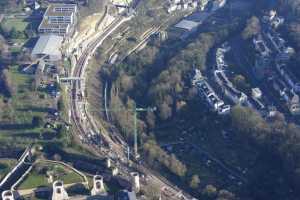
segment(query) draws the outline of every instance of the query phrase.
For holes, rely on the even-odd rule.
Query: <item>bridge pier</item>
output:
[[[14,191],[8,190],[4,191],[2,193],[2,200],[15,200],[13,192]]]
[[[55,181],[53,184],[53,189],[52,200],[68,200],[69,198],[69,197],[64,187],[64,185],[62,181]]]
[[[93,177],[93,187],[91,193],[92,196],[97,195],[106,194],[105,188],[104,186],[103,177],[99,175],[97,175]]]

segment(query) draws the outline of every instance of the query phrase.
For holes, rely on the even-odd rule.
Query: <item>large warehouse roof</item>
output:
[[[188,20],[184,20],[186,19],[182,20],[177,24],[176,23],[175,27],[178,28],[184,29],[190,31],[198,26],[200,23]]]
[[[61,51],[60,50],[63,39],[63,37],[54,35],[42,35],[37,42],[32,52],[32,55],[42,55],[40,54],[47,55],[52,55],[56,56],[57,55],[61,55]]]

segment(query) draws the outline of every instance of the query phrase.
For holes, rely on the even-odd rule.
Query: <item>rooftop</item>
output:
[[[45,13],[45,16],[71,16],[74,12],[76,10],[77,6],[76,4],[50,4]]]
[[[49,23],[50,21],[44,18],[41,23],[39,27],[39,29],[52,28],[60,28],[64,29],[68,27],[69,25],[70,24],[63,23],[59,24]]]
[[[32,52],[32,55],[37,55],[41,54],[50,55],[61,55],[60,48],[61,48],[61,44],[63,40],[63,37],[54,35],[42,35],[38,40]]]
[[[190,31],[195,28],[198,27],[198,26],[200,23],[188,20],[184,20],[186,19],[182,20],[174,26],[177,28],[179,28],[184,29]]]

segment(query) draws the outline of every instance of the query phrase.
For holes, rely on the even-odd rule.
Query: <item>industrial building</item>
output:
[[[42,21],[38,28],[39,33],[42,34],[53,34],[65,37],[71,36],[74,31],[75,24],[77,23],[77,9],[78,9],[76,4],[50,4],[45,13]]]
[[[43,59],[48,61],[53,62],[61,60],[62,57],[61,46],[63,39],[63,37],[55,35],[42,35],[38,40],[31,54],[33,58],[37,59],[39,58],[43,58]]]
[[[194,21],[186,20],[185,19],[181,21],[174,26],[177,28],[183,29],[189,31],[191,31],[195,30],[198,26],[200,24]]]

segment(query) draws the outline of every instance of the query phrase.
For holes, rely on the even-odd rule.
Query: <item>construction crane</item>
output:
[[[138,136],[137,125],[137,121],[138,113],[143,112],[152,112],[156,111],[156,107],[147,107],[143,108],[141,107],[137,107],[135,103],[134,104],[133,108],[131,111],[133,114],[133,119],[134,137],[134,158],[137,160],[139,158],[138,149]],[[101,110],[107,112],[105,113],[111,112],[115,112],[120,111],[125,109],[119,108],[114,108],[110,109],[106,108],[106,109]],[[130,149],[128,144],[127,155],[128,162],[130,159]]]

